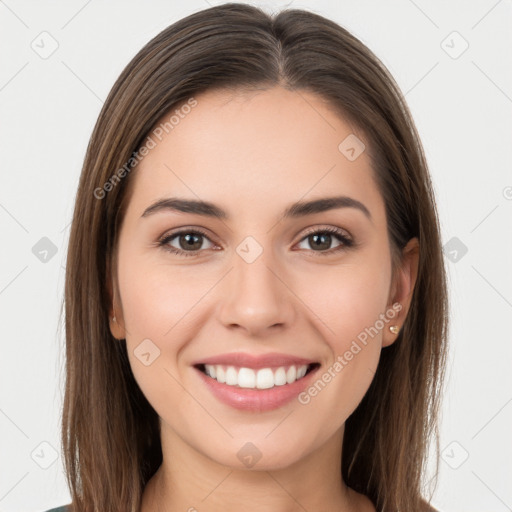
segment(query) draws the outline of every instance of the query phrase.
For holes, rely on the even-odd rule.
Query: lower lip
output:
[[[281,407],[290,401],[298,395],[308,386],[319,368],[320,367],[316,367],[302,378],[292,383],[261,390],[257,389],[243,388],[220,383],[215,379],[208,376],[197,368],[194,368],[200,375],[203,381],[216,398],[225,404],[237,409],[247,411],[261,412],[273,410]]]

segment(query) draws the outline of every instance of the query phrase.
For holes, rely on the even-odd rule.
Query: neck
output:
[[[343,428],[332,436],[329,441],[285,468],[252,469],[237,469],[220,464],[194,449],[162,424],[162,439],[163,463],[148,483],[143,494],[141,512],[185,512],[210,511],[237,512],[242,509],[246,512],[269,510],[277,512],[293,512],[313,510],[321,510],[327,512],[369,512],[375,510],[369,499],[348,488],[343,481],[341,474],[341,454],[343,434]]]

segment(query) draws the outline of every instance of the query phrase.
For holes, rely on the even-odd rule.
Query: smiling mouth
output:
[[[197,364],[194,367],[206,375],[219,383],[234,387],[250,389],[269,389],[274,387],[285,386],[293,383],[303,378],[320,366],[319,362],[306,365],[290,365],[255,369],[251,368],[216,364],[212,365],[208,364]]]

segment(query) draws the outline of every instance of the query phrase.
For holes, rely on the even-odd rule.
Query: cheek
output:
[[[187,268],[177,266],[171,267],[162,263],[160,259],[124,252],[125,259],[120,258],[118,269],[119,285],[122,302],[123,315],[126,328],[126,341],[129,360],[135,379],[154,408],[159,412],[165,410],[164,404],[171,401],[178,407],[186,397],[176,380],[183,380],[186,369],[180,362],[180,356],[208,318],[208,312],[205,307],[208,292],[218,280],[217,274],[201,272],[193,265]]]
[[[134,342],[139,339],[148,338],[161,341],[171,339],[187,323],[189,314],[193,314],[194,308],[212,285],[214,281],[203,275],[199,278],[200,273],[191,269],[187,270],[177,267],[172,269],[159,261],[141,257],[134,257],[119,263],[120,292],[122,299],[123,314],[129,335]]]
[[[182,379],[178,363],[181,350],[195,336],[190,329],[191,321],[194,317],[194,306],[211,286],[204,282],[190,280],[191,272],[171,271],[159,262],[144,260],[135,256],[119,262],[119,286],[122,299],[122,307],[126,330],[126,342],[129,361],[134,377],[143,393],[150,403],[160,416],[164,416],[172,404],[171,409],[188,410],[187,397],[179,383]]]
[[[297,275],[295,280],[297,293],[303,299],[305,304],[318,316],[318,326],[325,338],[336,353],[341,353],[348,349],[351,341],[358,338],[364,339],[364,334],[371,330],[374,338],[379,342],[382,334],[382,322],[378,320],[386,311],[390,285],[391,273],[388,259],[382,257],[381,261],[360,262],[333,266],[328,269],[322,268],[310,270],[307,274]],[[377,323],[378,336],[371,328]]]
[[[372,258],[368,261],[331,267],[328,273],[324,269],[309,274],[307,278],[300,278],[300,288],[298,295],[305,298],[304,302],[318,317],[316,326],[328,346],[329,359],[323,362],[325,367],[318,375],[314,387],[306,391],[303,402],[310,403],[316,414],[321,414],[322,408],[328,405],[336,418],[347,418],[357,406],[370,385],[378,365],[382,346],[382,333],[391,324],[394,313],[387,305],[391,275],[389,258]]]

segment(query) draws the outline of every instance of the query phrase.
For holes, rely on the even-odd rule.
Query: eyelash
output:
[[[344,235],[344,233],[339,229],[330,227],[320,229],[316,228],[306,232],[299,242],[301,242],[308,237],[315,234],[329,234],[334,235],[342,244],[326,251],[311,251],[317,254],[314,256],[327,256],[355,246],[355,242],[350,238]],[[165,236],[158,241],[158,246],[169,252],[180,256],[191,257],[197,256],[201,251],[184,251],[168,245],[170,241],[182,234],[195,234],[203,236],[209,240],[207,233],[198,228],[197,228],[178,231]]]

